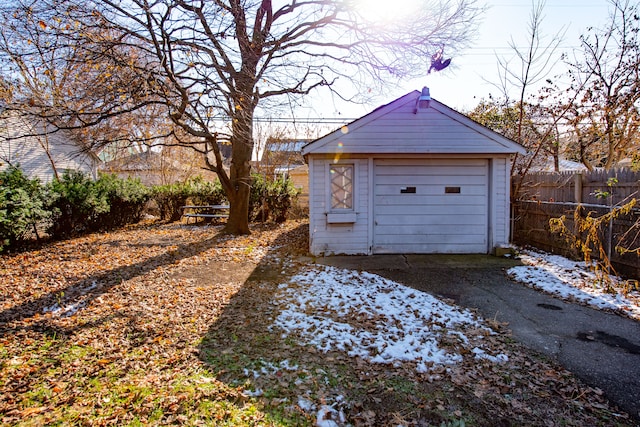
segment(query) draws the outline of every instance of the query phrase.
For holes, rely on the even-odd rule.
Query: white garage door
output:
[[[375,195],[374,208],[374,253],[487,253],[488,247],[488,159],[439,159],[435,160],[379,159],[374,162],[375,173],[374,178]]]

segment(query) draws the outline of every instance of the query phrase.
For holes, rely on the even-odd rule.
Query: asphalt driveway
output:
[[[640,322],[558,299],[544,294],[509,279],[506,275],[507,268],[520,264],[515,260],[484,255],[377,255],[373,256],[335,256],[316,259],[316,263],[371,272],[422,291],[453,300],[462,307],[475,308],[485,317],[508,323],[514,338],[534,350],[553,358],[589,385],[602,389],[609,399],[640,422]]]

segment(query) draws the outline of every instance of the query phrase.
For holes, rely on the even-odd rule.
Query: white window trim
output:
[[[339,162],[341,163],[331,163],[327,164],[326,172],[327,180],[327,211],[333,213],[355,212],[356,203],[356,199],[357,169],[355,163]],[[351,166],[353,171],[352,184],[352,208],[332,208],[332,189],[331,172],[331,168],[336,167],[345,167],[347,166]]]
[[[358,205],[358,193],[357,189],[358,181],[358,167],[356,162],[329,162],[326,166],[327,187],[326,196],[326,202],[327,210],[326,212],[327,222],[337,224],[355,223],[357,218],[356,212],[356,208]],[[339,209],[332,208],[332,196],[331,173],[331,167],[351,166],[353,171],[352,188],[352,208],[346,209],[347,208]]]

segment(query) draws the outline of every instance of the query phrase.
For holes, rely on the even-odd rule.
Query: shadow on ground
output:
[[[582,400],[596,396],[593,390],[580,391],[580,397],[573,394],[581,388],[570,374],[518,344],[506,333],[491,337],[497,347],[509,352],[512,361],[507,365],[485,364],[468,357],[459,366],[435,369],[427,374],[417,374],[412,364],[390,365],[374,365],[337,351],[321,353],[313,347],[299,343],[296,336],[286,336],[271,326],[279,313],[287,308],[279,298],[278,286],[310,263],[323,263],[356,270],[367,270],[365,263],[377,266],[370,269],[396,281],[457,301],[464,299],[464,288],[455,286],[463,274],[469,275],[463,281],[473,281],[483,275],[483,267],[495,274],[519,262],[483,256],[425,258],[426,265],[438,261],[440,268],[430,272],[431,277],[423,277],[424,270],[409,268],[420,260],[409,256],[385,257],[335,257],[316,259],[301,256],[307,248],[296,243],[302,234],[299,229],[279,236],[272,246],[273,250],[265,255],[208,331],[199,349],[199,357],[219,380],[243,390],[244,395],[256,400],[264,414],[272,420],[279,420],[288,425],[315,424],[317,416],[324,416],[340,425],[372,426],[407,425],[429,426],[464,421],[476,426],[548,425],[549,418],[559,423],[605,425],[608,412],[592,417],[593,413],[581,411]],[[441,284],[437,288],[425,286],[427,282]],[[465,273],[463,266],[471,267]]]
[[[23,325],[15,327],[7,326],[11,324],[18,324],[22,321],[42,313],[44,307],[55,305],[67,307],[73,307],[79,304],[87,305],[93,300],[107,293],[114,287],[130,279],[142,276],[163,266],[176,263],[183,259],[194,257],[217,245],[221,238],[217,234],[210,238],[193,243],[178,245],[175,249],[164,252],[152,257],[144,259],[77,280],[72,280],[70,285],[26,301],[0,312],[0,336],[13,333],[20,329],[24,329]],[[29,329],[45,331],[53,328],[47,318],[42,319],[30,322]],[[136,246],[145,245],[156,245],[163,242],[122,242],[116,241],[109,244],[129,246],[121,250],[134,250]],[[171,245],[171,241],[167,240],[164,244]],[[71,329],[65,333],[73,333]]]
[[[448,397],[439,398],[441,384],[416,383],[413,368],[384,366],[372,367],[368,362],[347,356],[344,352],[321,353],[313,347],[297,343],[296,337],[283,337],[282,331],[272,328],[275,319],[285,307],[278,298],[278,286],[313,260],[303,256],[307,250],[306,237],[308,225],[304,224],[301,228],[279,236],[271,246],[276,249],[265,256],[232,299],[202,341],[199,357],[209,366],[219,379],[235,387],[242,387],[247,395],[258,400],[264,412],[273,420],[283,420],[285,425],[315,425],[318,414],[345,426],[344,416],[352,424],[364,426],[396,425],[422,419],[422,425],[436,425],[456,418],[457,408],[475,405],[479,412],[484,403],[470,395],[455,400]],[[492,426],[509,425],[493,418]],[[428,400],[434,404],[425,405]]]

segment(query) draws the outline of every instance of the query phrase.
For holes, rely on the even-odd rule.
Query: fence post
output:
[[[581,202],[582,204],[582,198],[583,184],[582,173],[575,173],[574,176],[574,192],[575,202],[580,204]]]

